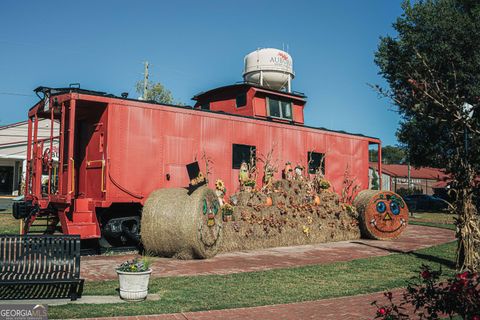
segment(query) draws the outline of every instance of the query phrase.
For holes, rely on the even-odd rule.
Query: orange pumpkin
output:
[[[269,207],[272,206],[273,202],[271,197],[267,197],[265,202],[265,206]]]
[[[319,196],[317,194],[314,198],[314,204],[316,205],[320,205],[320,203],[321,201]]]

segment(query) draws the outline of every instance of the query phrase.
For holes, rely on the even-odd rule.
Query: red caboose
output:
[[[214,89],[197,95],[195,107],[174,106],[118,97],[105,93],[74,88],[55,89],[40,87],[35,90],[45,96],[28,113],[29,121],[25,202],[14,204],[14,215],[25,220],[24,232],[29,232],[34,221],[42,216],[53,227],[60,223],[63,234],[80,234],[82,239],[88,239],[105,237],[116,242],[138,241],[142,205],[154,189],[188,186],[189,182],[186,165],[196,160],[203,166],[206,157],[211,160],[209,181],[212,188],[216,179],[223,179],[229,194],[239,189],[238,172],[241,162],[247,160],[252,151],[259,155],[274,150],[273,155],[281,167],[286,161],[307,166],[311,173],[324,163],[323,172],[337,193],[341,191],[345,172],[348,168],[362,190],[368,188],[368,151],[371,144],[381,145],[379,139],[361,135],[304,126],[304,112],[306,97],[302,94],[270,89],[258,84],[244,83]],[[42,140],[37,139],[38,121],[46,118],[59,123],[59,133],[52,130],[50,139]],[[58,156],[52,152],[55,139],[59,142]]]

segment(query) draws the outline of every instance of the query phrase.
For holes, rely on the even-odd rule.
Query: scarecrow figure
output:
[[[217,179],[215,183],[215,193],[221,206],[223,206],[225,202],[224,198],[226,193],[226,188],[224,183],[223,180],[219,179]]]
[[[293,170],[291,164],[291,162],[287,162],[284,167],[282,177],[283,175],[283,179],[292,180],[294,175]]]
[[[241,191],[251,192],[254,190],[256,183],[255,179],[252,179],[250,171],[247,163],[246,162],[242,162],[240,169],[239,176],[240,187]]]
[[[304,167],[298,164],[295,168],[295,179],[298,180],[303,180],[304,177],[303,176]]]
[[[273,166],[269,165],[266,165],[264,169],[263,185],[264,183],[263,189],[270,189],[271,185],[272,186],[274,174],[275,174],[276,170]]]
[[[248,166],[246,162],[244,160],[241,164],[239,174],[239,181],[241,186],[243,186],[249,179],[250,181]]]

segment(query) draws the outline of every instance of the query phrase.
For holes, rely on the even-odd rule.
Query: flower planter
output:
[[[148,292],[148,287],[150,275],[152,271],[150,268],[146,271],[142,272],[128,272],[116,270],[119,277],[120,291],[120,296],[123,300],[132,301],[142,301],[146,299]]]

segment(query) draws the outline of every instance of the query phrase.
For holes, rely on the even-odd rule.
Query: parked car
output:
[[[405,196],[404,199],[410,211],[445,211],[449,209],[450,204],[446,201],[440,198],[429,195],[423,194],[415,194],[413,195]]]

